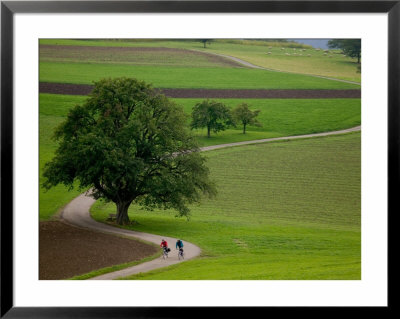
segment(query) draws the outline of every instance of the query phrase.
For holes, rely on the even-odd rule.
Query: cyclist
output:
[[[160,247],[164,249],[168,249],[168,245],[167,240],[166,242],[163,238],[162,241],[160,245]]]
[[[176,249],[180,248],[179,249],[179,253],[182,254],[183,257],[183,245],[184,247],[182,240],[178,239],[176,243]]]
[[[160,245],[160,246],[163,250],[165,256],[168,256],[168,252],[169,250],[167,240],[166,242],[163,238],[162,241]]]

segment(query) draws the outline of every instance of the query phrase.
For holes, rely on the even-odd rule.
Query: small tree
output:
[[[200,39],[200,42],[203,43],[203,47],[206,48],[207,42],[209,45],[212,41],[212,39]]]
[[[243,134],[246,134],[246,126],[248,125],[252,125],[260,127],[262,125],[256,118],[260,112],[259,110],[251,111],[249,108],[248,104],[244,103],[242,103],[232,110],[233,118],[234,118],[236,122],[238,122],[242,123],[243,127]]]
[[[198,103],[193,107],[192,114],[191,129],[207,127],[207,136],[209,139],[211,130],[215,133],[225,130],[229,125],[234,125],[234,122],[229,108],[228,108],[222,103],[214,101],[210,101],[207,99],[200,103]]]
[[[54,158],[45,165],[43,176],[45,180],[43,186],[48,189],[58,184],[63,184],[72,188],[74,181],[78,181],[81,189],[92,188],[92,195],[95,199],[102,198],[115,203],[117,208],[117,224],[129,224],[128,209],[133,201],[147,209],[160,208],[172,208],[177,210],[181,216],[186,215],[190,212],[186,204],[199,201],[201,194],[215,195],[215,188],[209,179],[205,159],[200,155],[194,137],[187,126],[187,117],[183,110],[144,82],[127,78],[103,79],[96,83],[90,96],[83,106],[78,105],[70,110],[67,119],[56,129],[55,138],[60,142]]]
[[[342,50],[343,54],[353,58],[357,58],[357,63],[359,64],[360,63],[361,53],[361,39],[333,39],[328,41],[328,44],[329,48],[337,48]]]

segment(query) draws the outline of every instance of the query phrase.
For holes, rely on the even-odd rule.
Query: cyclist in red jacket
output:
[[[162,241],[160,245],[160,247],[162,247],[164,249],[168,249],[168,245],[167,240],[166,242],[163,238]]]
[[[160,245],[160,246],[163,250],[163,257],[164,259],[168,257],[169,247],[168,249],[168,244],[163,238],[162,241]]]

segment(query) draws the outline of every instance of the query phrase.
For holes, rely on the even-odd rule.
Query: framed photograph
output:
[[[400,1],[1,1],[1,318],[130,318],[187,317],[195,314],[247,314],[254,310],[291,312],[375,307],[387,312],[393,306],[389,275],[389,217],[399,210],[397,190],[399,186]]]

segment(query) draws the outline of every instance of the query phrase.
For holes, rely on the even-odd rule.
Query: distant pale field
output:
[[[345,57],[337,50],[330,50],[328,54],[322,50],[318,50],[305,46],[298,45],[298,48],[292,48],[283,43],[266,43],[261,46],[259,42],[251,41],[243,41],[221,40],[215,41],[203,48],[203,44],[198,41],[128,41],[80,40],[71,40],[41,39],[40,44],[61,45],[96,46],[117,47],[160,47],[190,49],[207,52],[224,54],[236,57],[242,59],[258,66],[288,72],[325,76],[330,77],[357,82],[361,82],[361,74],[357,72],[357,62],[355,58]]]
[[[197,244],[203,249],[200,258],[167,268],[129,277],[131,279],[162,280],[179,279],[265,279],[302,280],[325,279],[344,279],[359,280],[361,276],[361,167],[360,132],[344,135],[237,147],[204,153],[211,171],[211,177],[217,182],[218,194],[215,199],[203,199],[202,204],[191,206],[192,215],[189,221],[184,218],[176,218],[174,211],[143,211],[133,204],[129,210],[130,218],[138,223],[131,229],[179,238]],[[115,212],[115,206],[98,200],[92,208],[92,216],[99,221],[104,221],[109,213]]]
[[[207,52],[212,52],[224,54],[236,57],[249,62],[255,65],[271,69],[302,74],[318,75],[356,82],[361,82],[361,74],[357,72],[357,60],[343,55],[337,50],[330,50],[328,54],[322,50],[310,49],[301,50],[292,48],[286,48],[283,50],[279,47],[274,47],[268,48],[257,46],[249,46],[230,44],[223,44],[215,43],[215,45],[211,44],[207,49],[201,49]]]

